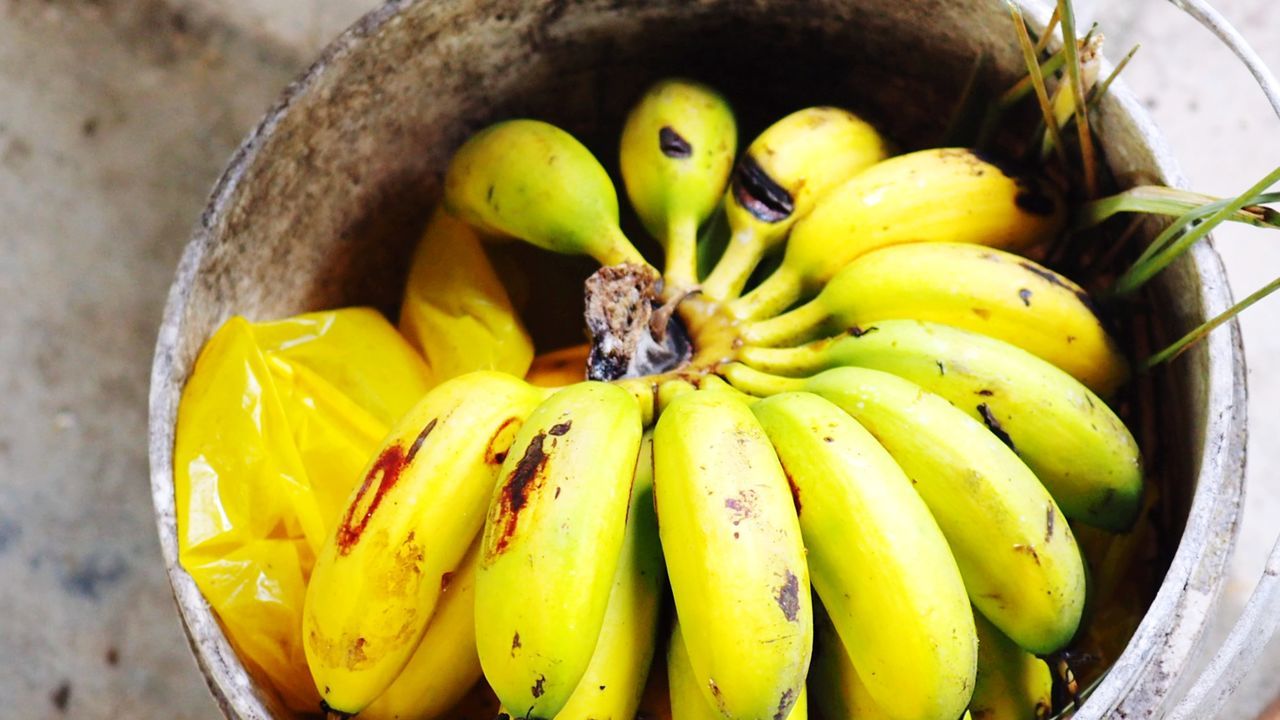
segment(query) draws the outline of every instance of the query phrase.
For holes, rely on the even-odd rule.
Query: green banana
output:
[[[641,436],[640,410],[628,392],[607,383],[582,382],[558,391],[531,412],[504,461],[489,507],[476,590],[477,645],[484,673],[503,704],[526,718],[552,718],[561,710],[586,672],[602,628],[624,538],[625,520]]]
[[[733,302],[729,309],[736,318],[755,319],[775,315],[805,295],[815,293],[852,260],[876,248],[911,242],[963,242],[1019,250],[1050,239],[1060,233],[1066,220],[1065,205],[1059,193],[1045,182],[1029,175],[1018,175],[969,149],[942,148],[914,152],[879,162],[826,193],[810,214],[797,221],[787,240],[782,262],[775,272],[749,294]]]
[[[673,595],[697,683],[707,702],[725,716],[750,720],[786,716],[801,691],[810,657],[812,629],[809,577],[801,534],[785,476],[768,438],[748,408],[734,394],[713,390],[697,390],[676,396],[658,419],[654,433],[656,498],[661,539]]]
[[[485,510],[500,464],[525,416],[545,397],[545,392],[507,374],[484,371],[461,376],[433,388],[394,428],[365,472],[364,481],[355,489],[342,518],[317,557],[307,589],[302,631],[308,666],[325,705],[334,711],[353,714],[365,708],[394,681],[418,645],[439,598],[443,577],[455,571],[483,523]]]
[[[742,350],[742,361],[765,372],[800,376],[835,366],[861,366],[893,373],[943,397],[982,423],[1008,444],[1046,486],[1067,517],[1116,532],[1131,527],[1141,503],[1143,479],[1140,451],[1126,426],[1103,401],[1069,375],[1041,359],[1003,341],[948,326],[912,320],[884,320],[860,329],[858,336],[852,334],[798,348]]]
[[[976,620],[979,644],[977,675],[969,710],[974,720],[1044,720],[1050,716],[1052,707],[1052,677],[1048,664],[1019,647],[980,615]]]
[[[752,409],[776,450],[792,486],[813,583],[868,691],[885,717],[900,720],[954,720],[964,711],[973,687],[977,649],[972,610],[960,573],[942,532],[901,468],[869,432],[833,403],[810,393],[782,393],[754,403]]]
[[[988,335],[1009,342],[1061,368],[1105,398],[1126,381],[1129,369],[1125,358],[1096,315],[1086,293],[1072,281],[1021,256],[978,245],[959,243],[915,243],[883,247],[853,260],[833,277],[811,301],[779,316],[746,324],[741,333],[745,344],[761,346],[789,345],[888,319],[912,319],[936,322]]]
[[[469,138],[451,159],[444,181],[444,204],[450,212],[485,232],[515,237],[545,249],[567,254],[587,254],[606,266],[627,262],[643,265],[647,263],[618,227],[618,197],[608,174],[588,149],[566,132],[543,121],[519,119],[501,122],[487,127]]]
[[[623,128],[620,151],[620,170],[629,199],[648,232],[661,242],[666,252],[665,281],[675,288],[690,288],[697,284],[697,228],[712,215],[725,189],[732,166],[737,143],[736,125],[731,109],[722,96],[704,85],[681,79],[667,79],[652,86],[630,113]]]
[[[636,717],[654,654],[659,613],[665,577],[654,506],[652,436],[646,433],[638,454],[624,540],[600,635],[587,670],[565,705],[556,716],[558,720],[630,720]]]
[[[475,642],[474,593],[480,541],[478,534],[459,568],[444,581],[440,599],[422,638],[407,664],[389,687],[358,716],[363,720],[429,720],[442,717],[463,699],[480,678],[482,673]]]
[[[781,243],[796,220],[808,213],[828,190],[887,156],[887,143],[870,125],[848,111],[831,107],[811,107],[794,112],[773,124],[754,140],[737,163],[723,203],[731,234],[726,250],[702,286],[704,294],[714,301],[737,297],[755,267],[766,252]]]
[[[906,380],[878,370],[851,367],[829,370],[807,379],[781,378],[736,363],[724,369],[729,382],[752,394],[769,395],[790,391],[811,391],[837,404],[875,436],[911,479],[949,542],[972,603],[1008,636],[1033,653],[1050,653],[1063,647],[1077,631],[1085,599],[1085,567],[1072,533],[1056,504],[1026,465],[986,427],[943,399]]]
[[[708,702],[699,685],[677,620],[674,624],[669,644],[667,669],[670,698],[671,720],[723,720],[724,716]],[[802,686],[797,698],[786,716],[779,714],[775,718],[785,717],[789,720],[808,720],[808,691]]]

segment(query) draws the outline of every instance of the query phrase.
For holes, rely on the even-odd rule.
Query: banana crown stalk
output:
[[[1076,283],[1026,258],[982,245],[926,242],[882,247],[854,260],[837,273],[809,303],[776,317],[751,323],[742,331],[746,343],[759,346],[788,345],[869,325],[881,320],[908,318],[936,322],[988,335],[1015,345],[1061,368],[1105,398],[1128,379],[1128,362],[1098,318],[1086,293]]]
[[[600,634],[623,545],[628,505],[641,437],[641,415],[631,395],[614,385],[585,381],[556,392],[529,415],[503,465],[489,505],[476,592],[477,644],[484,673],[503,704],[526,718],[552,718],[563,708],[588,668]]]
[[[786,477],[769,440],[747,406],[731,393],[698,389],[676,397],[660,416],[654,430],[655,476],[660,534],[672,592],[694,672],[706,702],[728,717],[757,718],[785,717],[801,692],[810,657],[812,629],[809,576],[801,534]]]
[[[691,287],[697,283],[696,253],[697,229],[714,212],[726,186],[737,146],[737,131],[732,111],[722,96],[705,86],[688,80],[670,79],[654,84],[631,111],[623,128],[620,151],[620,166],[625,189],[635,211],[651,235],[660,240],[667,254],[665,280],[680,287]]]
[[[1134,437],[1106,403],[1071,376],[1028,352],[997,339],[940,324],[913,320],[883,320],[846,335],[799,348],[744,351],[743,361],[763,371],[785,374],[805,374],[829,367],[856,366],[885,371],[906,379],[941,397],[983,424],[1023,460],[1053,496],[1068,518],[1118,532],[1132,526],[1141,503],[1143,480],[1141,457]]]
[[[393,430],[363,476],[336,528],[318,556],[307,590],[303,619],[303,639],[309,667],[321,697],[330,709],[348,714],[361,711],[390,685],[410,658],[431,617],[447,576],[456,570],[481,527],[494,479],[525,416],[539,403],[546,393],[506,374],[477,371],[447,382],[430,391]]]
[[[848,178],[888,156],[888,144],[872,126],[846,110],[832,107],[811,107],[794,112],[771,125],[752,142],[737,162],[723,203],[731,233],[731,239],[724,255],[703,284],[703,291],[716,300],[736,297],[764,253],[781,243],[793,224],[811,210],[822,195]]]
[[[965,710],[973,686],[977,649],[972,612],[961,575],[941,530],[897,463],[869,432],[833,403],[810,393],[783,393],[761,400],[751,408],[769,436],[791,483],[813,583],[867,689],[886,717],[910,720],[925,718],[953,720]]]
[[[823,195],[812,211],[796,222],[787,240],[781,266],[762,284],[730,308],[736,317],[752,319],[774,315],[805,295],[815,293],[852,260],[878,247],[909,242],[962,242],[1018,250],[1052,239],[1062,230],[1066,220],[1065,203],[1055,188],[1037,177],[996,164],[974,150],[947,148],[919,151],[890,158],[864,170]]]
[[[457,150],[445,174],[444,203],[450,212],[486,232],[515,237],[545,249],[561,253],[590,255],[606,266],[627,262],[644,265],[645,261],[618,226],[619,214],[617,194],[607,173],[590,151],[570,134],[546,122],[522,119],[496,123],[473,135]]]

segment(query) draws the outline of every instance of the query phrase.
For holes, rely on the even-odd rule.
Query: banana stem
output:
[[[1221,202],[1225,205],[1230,201],[1208,195],[1161,186],[1138,186],[1117,194],[1086,203],[1079,208],[1073,219],[1072,230],[1077,231],[1095,227],[1118,213],[1136,212],[1172,216],[1176,217],[1213,203]],[[1280,212],[1263,205],[1280,201],[1280,193],[1264,193],[1258,197],[1256,203],[1241,208],[1230,215],[1228,220],[1258,227],[1280,228]]]
[[[729,306],[730,315],[740,319],[751,320],[775,316],[795,302],[801,296],[802,286],[799,278],[795,272],[787,268],[785,262],[762,283],[748,294],[731,302]]]
[[[784,378],[759,371],[739,363],[733,363],[726,366],[721,373],[730,384],[748,394],[764,397],[786,392],[804,390],[805,380],[797,378]]]
[[[620,228],[614,227],[609,230],[609,234],[613,236],[610,242],[604,244],[604,248],[594,257],[603,266],[608,266],[629,263],[645,266],[649,266],[648,262],[623,233]]]
[[[1149,358],[1145,364],[1147,369],[1176,358],[1213,330],[1230,320],[1242,311],[1280,288],[1280,278],[1277,278],[1232,307],[1188,333],[1174,343]]]
[[[790,346],[811,339],[831,317],[820,298],[815,298],[807,303],[775,317],[749,322],[742,328],[741,337],[746,344],[764,347]]]
[[[782,376],[803,376],[826,369],[829,363],[824,349],[830,344],[826,340],[803,346],[791,348],[742,347],[738,355],[741,362],[759,371]]]
[[[758,239],[752,231],[744,229],[736,232],[731,237],[724,253],[702,285],[703,294],[710,299],[716,301],[732,300],[737,298],[763,255],[763,249]]]
[[[697,220],[692,217],[680,217],[672,219],[668,228],[665,246],[666,253],[664,277],[668,290],[683,290],[692,288],[697,285]]]

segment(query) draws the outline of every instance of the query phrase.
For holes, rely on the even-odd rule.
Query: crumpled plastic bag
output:
[[[180,403],[175,446],[175,487],[180,561],[216,612],[237,652],[257,677],[267,679],[289,708],[314,712],[320,700],[308,671],[301,640],[301,623],[306,584],[317,552],[341,513],[361,471],[391,427],[431,387],[431,377],[425,362],[380,313],[364,308],[349,308],[257,324],[234,316],[217,331],[201,352]]]
[[[422,352],[431,369],[433,381],[438,383],[473,370],[495,370],[523,377],[528,369],[534,353],[533,343],[513,306],[506,290],[485,253],[480,236],[468,225],[439,207],[430,220],[413,258],[401,310],[399,327],[409,341]]]

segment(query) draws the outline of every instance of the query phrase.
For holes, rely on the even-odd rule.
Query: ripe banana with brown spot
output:
[[[701,84],[681,79],[666,79],[650,88],[628,115],[621,137],[620,167],[624,185],[632,205],[649,233],[659,240],[666,253],[664,280],[673,288],[690,288],[697,284],[697,228],[711,216],[725,190],[737,147],[736,124],[728,103],[717,92]]]
[[[1141,456],[1135,440],[1118,416],[1084,385],[1044,360],[1000,340],[940,324],[909,320],[885,320],[861,328],[857,333],[794,349],[743,349],[742,361],[767,372],[799,376],[834,366],[859,366],[890,372],[943,397],[970,416],[982,422],[1020,457],[1046,486],[1067,517],[1116,532],[1131,527],[1141,503],[1143,480]]]
[[[668,646],[667,670],[670,699],[671,720],[722,720],[725,716],[707,701],[691,664],[678,619],[674,624]],[[797,697],[788,714],[773,716],[778,720],[808,720],[808,691],[802,686]]]
[[[769,278],[730,306],[730,312],[738,318],[753,319],[775,315],[806,295],[816,293],[852,260],[879,247],[912,242],[961,242],[1018,250],[1049,240],[1061,232],[1066,219],[1065,202],[1054,188],[1034,176],[1018,173],[974,151],[955,147],[917,151],[885,160],[857,174],[824,195],[811,212],[796,223],[788,237],[781,265]]]
[[[660,532],[671,587],[696,681],[707,703],[727,717],[754,720],[786,717],[801,692],[811,653],[812,625],[809,576],[801,534],[786,478],[768,438],[748,407],[734,394],[713,390],[697,390],[677,396],[659,417],[654,433],[656,495]]]
[[[824,193],[888,155],[887,143],[873,127],[848,111],[832,107],[813,107],[796,111],[774,123],[752,142],[736,165],[723,203],[731,235],[726,250],[702,285],[703,293],[713,301],[737,297],[764,253],[781,243],[794,223],[809,212]]]
[[[1128,377],[1128,362],[1095,314],[1087,294],[1072,281],[1028,259],[985,246],[961,243],[913,243],[883,247],[853,260],[833,277],[811,301],[779,316],[749,323],[742,329],[742,338],[747,345],[766,346],[790,345],[891,319],[913,319],[940,323],[991,336],[1017,346],[1057,366],[1103,397],[1109,397]]]
[[[435,387],[397,424],[366,471],[337,526],[317,558],[307,590],[302,629],[307,662],[322,699],[329,709],[350,715],[359,712],[390,686],[409,660],[432,617],[445,577],[456,570],[482,525],[497,473],[526,415],[545,397],[546,392],[507,374],[485,371],[461,376]]]
[[[810,393],[783,393],[756,402],[751,408],[767,433],[790,480],[806,548],[813,585],[871,696],[885,717],[900,720],[954,720],[965,710],[973,687],[977,648],[972,609],[959,571],[943,533],[897,463],[867,430],[833,403]]]
[[[472,135],[452,157],[444,181],[444,202],[449,211],[485,232],[514,237],[554,252],[591,255],[603,265],[626,263],[647,264],[618,226],[619,211],[616,191],[607,173],[590,151],[570,134],[544,121],[520,119],[496,123]]]
[[[731,383],[752,394],[769,395],[791,391],[811,391],[838,405],[875,436],[911,479],[949,543],[972,603],[1008,636],[1033,653],[1049,653],[1062,648],[1078,629],[1085,599],[1085,567],[1072,533],[1056,504],[1028,467],[987,428],[942,398],[906,380],[878,370],[852,367],[832,369],[806,379],[784,378],[759,372],[741,364],[724,369]]]
[[[463,699],[481,677],[482,673],[475,642],[475,582],[480,542],[478,536],[456,571],[443,579],[440,599],[421,640],[404,668],[389,687],[358,716],[364,720],[429,720],[441,718]]]
[[[530,413],[503,465],[489,506],[476,591],[477,644],[484,674],[504,705],[523,718],[552,718],[564,707],[590,664],[602,628],[623,544],[628,504],[642,432],[640,412],[630,394],[608,383],[582,382],[557,391]]]

